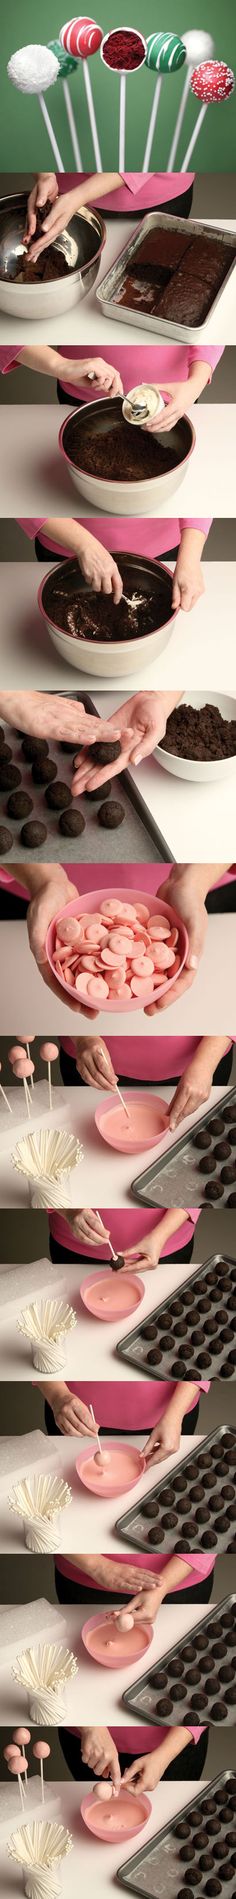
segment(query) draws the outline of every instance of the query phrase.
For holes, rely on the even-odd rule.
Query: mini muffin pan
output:
[[[116,1355],[129,1364],[134,1365],[149,1378],[189,1378],[195,1371],[199,1377],[205,1373],[211,1378],[236,1379],[236,1260],[216,1255],[211,1257],[172,1294],[150,1313],[147,1320],[136,1326],[129,1335],[120,1340],[116,1347]]]
[[[116,1524],[116,1530],[124,1541],[151,1554],[152,1551],[183,1553],[194,1550],[211,1552],[218,1555],[228,1550],[234,1554],[236,1550],[236,1504],[235,1487],[236,1465],[236,1433],[223,1425],[203,1439],[194,1450],[183,1457],[170,1471],[168,1475],[157,1482],[146,1497],[119,1519]],[[234,1487],[234,1496],[229,1501],[225,1496],[225,1487]],[[191,1411],[189,1417],[189,1429],[191,1433]],[[224,1488],[224,1498],[222,1506],[222,1492]],[[196,1493],[201,1490],[200,1498]]]
[[[169,1724],[181,1725],[191,1720],[195,1726],[202,1723],[206,1724],[234,1726],[236,1715],[236,1619],[235,1614],[236,1594],[228,1596],[205,1616],[182,1641],[172,1646],[170,1650],[123,1694],[123,1704],[132,1713],[154,1725],[158,1725],[162,1716],[163,1698],[168,1700],[168,1711],[165,1717]]]
[[[98,787],[96,800],[84,795],[72,800],[72,810],[82,815],[85,829],[73,837],[63,836],[59,826],[60,811],[50,810],[45,799],[47,785],[36,785],[32,777],[32,765],[25,760],[22,745],[24,736],[5,724],[4,735],[12,753],[11,762],[21,773],[21,782],[15,789],[29,793],[34,807],[24,818],[13,819],[6,809],[11,792],[0,788],[0,824],[5,826],[12,835],[13,843],[6,855],[6,862],[48,861],[85,863],[90,862],[131,862],[162,863],[175,861],[130,773],[126,770],[113,780],[110,796],[119,799],[124,811],[124,820],[119,829],[105,829],[98,821],[98,812],[104,798],[104,786]],[[58,778],[71,790],[73,758],[81,749],[81,745],[71,744],[69,753],[63,744],[48,740],[48,755],[55,764]],[[47,837],[39,847],[27,849],[22,841],[21,834],[23,824],[34,820],[43,822],[47,828]],[[97,709],[88,693],[63,694],[83,703],[86,712],[99,719]]]
[[[212,1204],[220,1209],[228,1205],[231,1193],[236,1190],[236,1088],[223,1092],[218,1098],[216,1107],[212,1108],[197,1120],[190,1132],[183,1133],[144,1172],[133,1181],[131,1189],[133,1200],[156,1207],[180,1205],[205,1206]],[[230,1146],[230,1159],[235,1165],[235,1181],[225,1183],[221,1178],[225,1163],[214,1153],[221,1140],[227,1140]],[[212,1203],[209,1194],[203,1190],[210,1184],[211,1175],[201,1172],[199,1162],[211,1153],[215,1164],[212,1173]],[[204,1130],[209,1132],[211,1138],[205,1154],[195,1144],[197,1135]],[[224,1133],[219,1137],[213,1123],[219,1119],[224,1122]],[[228,1118],[228,1108],[235,1107],[235,1122],[230,1124]],[[215,1182],[220,1185],[221,1191],[219,1195],[214,1195]],[[233,1124],[235,1138],[233,1139]]]
[[[224,1774],[217,1777],[180,1809],[171,1822],[159,1829],[157,1834],[137,1851],[134,1856],[120,1867],[117,1874],[118,1883],[132,1893],[145,1895],[145,1899],[195,1899],[195,1890],[199,1895],[199,1899],[222,1899],[227,1899],[235,1899],[236,1872],[235,1823],[236,1776],[227,1769]],[[197,1756],[196,1752],[196,1776],[197,1772]]]

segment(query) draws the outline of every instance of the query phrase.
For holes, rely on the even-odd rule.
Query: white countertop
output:
[[[67,343],[75,345],[84,344],[85,328],[89,346],[94,342],[98,354],[106,343],[145,343],[158,341],[158,333],[125,321],[125,312],[122,326],[119,320],[106,318],[96,296],[97,289],[124,247],[130,240],[141,222],[141,212],[137,211],[133,218],[104,214],[107,234],[106,245],[102,253],[99,273],[94,286],[89,295],[64,315],[41,320],[17,319],[0,309],[0,344],[45,343],[55,345]],[[201,342],[218,343],[219,333],[222,341],[229,344],[235,342],[236,275],[235,270],[220,297],[215,310],[202,327]],[[236,228],[236,220],[203,220],[213,228],[229,231],[232,236]],[[161,344],[165,340],[160,331],[159,338]]]
[[[61,1869],[61,1883],[62,1899],[78,1899],[78,1892],[86,1893],[90,1899],[96,1889],[96,1899],[114,1899],[114,1884],[119,1866],[134,1855],[136,1848],[151,1839],[159,1828],[171,1821],[185,1804],[193,1799],[199,1793],[199,1782],[197,1778],[197,1753],[196,1749],[196,1780],[161,1783],[151,1795],[151,1813],[142,1834],[120,1846],[111,1846],[98,1840],[88,1832],[80,1816],[81,1804],[87,1792],[92,1790],[92,1782],[51,1782],[47,1790],[47,1819],[55,1818],[55,1802],[60,1794],[60,1819],[71,1829],[74,1836],[74,1851],[66,1857]],[[9,1859],[5,1842],[0,1842],[0,1875],[3,1893],[7,1895],[7,1899],[18,1899],[22,1894],[22,1874]],[[19,1796],[16,1802],[15,1820],[10,1830],[14,1831],[19,1821]],[[36,1801],[33,1817],[41,1817],[42,1810]],[[201,1780],[201,1789],[208,1784],[206,1780]]]
[[[187,1266],[178,1262],[178,1252],[174,1265],[162,1260],[155,1272],[138,1271],[143,1283],[143,1299],[136,1311],[131,1316],[104,1324],[87,1312],[80,1298],[80,1288],[94,1272],[109,1274],[111,1282],[114,1278],[107,1265],[102,1265],[102,1249],[96,1248],[96,1266],[88,1259],[81,1264],[71,1255],[71,1263],[61,1267],[53,1266],[48,1260],[48,1295],[65,1297],[77,1312],[77,1327],[69,1334],[65,1349],[65,1362],[62,1375],[70,1380],[79,1376],[96,1378],[98,1364],[100,1381],[131,1382],[140,1376],[137,1367],[129,1365],[117,1356],[116,1349],[119,1340],[128,1336],[140,1319],[144,1321],[158,1305],[196,1272],[196,1259]],[[7,1277],[6,1269],[0,1267],[0,1380],[31,1382],[34,1375],[30,1344],[17,1329],[18,1316],[33,1299],[45,1297],[45,1272],[41,1286],[42,1265],[46,1262],[37,1261],[38,1277],[37,1290],[21,1292],[20,1280],[24,1281],[26,1270],[23,1265],[16,1268],[17,1294],[9,1306],[5,1305],[3,1317],[1,1307],[2,1276]],[[30,1266],[26,1271],[30,1281]],[[37,1380],[44,1375],[37,1372]],[[155,1212],[153,1212],[153,1225],[155,1225]]]
[[[120,654],[118,675],[114,656],[114,685],[122,691],[123,702],[134,690],[173,688],[173,677],[177,690],[186,687],[210,691],[210,681],[214,680],[214,690],[236,692],[235,612],[236,562],[211,561],[206,558],[203,564],[205,591],[190,615],[180,611],[175,619],[171,639],[162,654],[149,665],[145,661],[145,642],[142,668],[127,675],[122,675],[122,653]],[[32,561],[1,562],[2,617],[1,630],[1,690],[9,688],[74,691],[90,690],[98,706],[105,691],[105,682],[85,670],[66,665],[54,647],[37,604],[38,586],[49,568],[48,559],[38,565],[32,551]],[[186,798],[185,820],[188,820],[188,802]],[[218,795],[218,785],[214,784],[214,794]],[[71,506],[74,514],[74,501],[71,496]],[[168,562],[172,572],[175,563]]]
[[[65,457],[59,452],[58,439],[60,427],[68,415],[68,402],[59,408],[42,401],[35,404],[6,405],[2,407],[1,418],[0,516],[19,516],[19,507],[24,516],[70,516],[78,511],[85,518],[88,514],[88,503],[73,484]],[[190,416],[196,431],[196,445],[186,465],[184,480],[178,480],[171,502],[173,514],[182,505],[184,514],[203,518],[208,515],[209,499],[213,515],[233,518],[235,504],[234,487],[236,404],[206,403],[191,407]],[[165,518],[170,509],[167,498],[148,511],[149,516]],[[105,511],[94,508],[89,502],[89,516],[95,519]]]
[[[177,1452],[166,1458],[155,1469],[143,1471],[138,1482],[132,1489],[113,1498],[105,1499],[92,1493],[81,1483],[76,1470],[76,1460],[88,1447],[88,1437],[84,1438],[79,1433],[74,1439],[70,1437],[48,1438],[48,1474],[51,1474],[52,1452],[53,1456],[53,1476],[55,1473],[55,1460],[58,1455],[58,1476],[62,1475],[72,1489],[72,1503],[61,1513],[60,1526],[60,1552],[68,1555],[78,1551],[85,1541],[85,1547],[94,1551],[120,1552],[123,1547],[122,1540],[115,1527],[117,1519],[149,1493],[156,1479],[168,1476],[182,1459],[202,1442],[203,1436],[195,1433],[194,1437],[185,1435]],[[9,1510],[7,1495],[0,1499],[0,1554],[12,1554],[16,1558],[21,1555],[27,1556],[24,1537],[22,1519]],[[134,1446],[141,1452],[147,1440],[148,1430],[142,1434],[128,1433],[128,1437],[112,1436],[112,1445],[128,1442],[129,1447]],[[20,1472],[20,1438],[18,1438],[19,1454],[19,1476]],[[91,1454],[94,1447],[93,1439],[91,1445]],[[10,1481],[9,1491],[13,1488]]]
[[[176,983],[176,1001],[153,1016],[146,1015],[143,1009],[108,1012],[100,1011],[90,1022],[80,1009],[71,1008],[64,1000],[64,992],[58,988],[58,998],[43,981],[41,973],[30,951],[26,920],[1,921],[1,967],[0,1034],[12,1034],[12,1000],[14,996],[17,970],[18,1011],[22,1008],[22,1020],[27,1005],[35,1025],[34,1032],[40,1034],[50,1030],[50,1036],[60,1034],[73,1036],[73,1032],[115,1036],[137,1036],[190,1035],[229,1035],[229,1025],[234,1025],[236,946],[236,913],[209,915],[203,954],[191,986],[178,998]],[[222,983],[222,971],[227,965],[227,982]],[[0,1127],[2,1123],[2,1107],[0,1113]]]
[[[148,813],[152,816],[177,863],[182,861],[183,839],[185,860],[193,862],[214,861],[217,837],[218,862],[224,861],[225,841],[226,835],[230,858],[234,862],[235,834],[236,761],[234,771],[228,778],[214,780],[212,784],[192,782],[178,777],[162,768],[154,752],[137,767],[130,766],[129,770],[133,783],[137,785]],[[121,708],[123,693],[96,692],[96,704],[101,718],[109,717]],[[206,697],[211,697],[209,685],[206,689]],[[212,678],[216,681],[213,661]],[[235,685],[236,681],[236,663],[235,659]]]
[[[121,1153],[108,1146],[101,1136],[95,1124],[95,1112],[101,1097],[100,1091],[86,1087],[77,1089],[62,1089],[62,1109],[59,1113],[59,1125],[63,1124],[76,1134],[83,1146],[84,1158],[71,1172],[70,1203],[73,1207],[90,1206],[91,1198],[91,1181],[93,1188],[93,1205],[124,1207],[131,1202],[131,1183],[155,1157],[155,1147],[134,1155]],[[14,1170],[11,1159],[12,1149],[20,1135],[29,1128],[29,1123],[22,1118],[21,1126],[15,1127],[14,1132],[9,1130],[9,1117],[5,1109],[0,1113],[1,1137],[0,1164],[0,1207],[29,1207],[28,1181],[25,1177]],[[177,1136],[169,1132],[162,1141],[158,1141],[156,1151],[158,1157],[167,1151],[171,1153]],[[202,1104],[195,1114],[185,1118],[180,1131],[195,1127],[202,1114]],[[207,1108],[215,1107],[225,1091],[219,1087],[213,1087],[210,1092]],[[165,1085],[156,1091],[161,1093],[164,1101],[168,1103],[173,1093],[172,1088]],[[32,1118],[31,1131],[43,1122],[41,1109],[36,1120]],[[166,1193],[168,1206],[168,1171],[166,1171]],[[53,1120],[56,1126],[57,1112]],[[37,1087],[41,1089],[44,1085],[39,1083]]]
[[[93,1725],[96,1707],[105,1726],[124,1724],[124,1729],[132,1723],[135,1728],[140,1726],[140,1718],[124,1706],[123,1697],[125,1691],[144,1675],[149,1664],[153,1667],[175,1643],[182,1641],[205,1618],[209,1605],[193,1604],[194,1588],[189,1589],[189,1605],[178,1604],[178,1591],[173,1614],[173,1606],[162,1604],[155,1622],[152,1642],[144,1657],[132,1664],[127,1663],[116,1670],[97,1664],[87,1652],[82,1639],[82,1631],[89,1619],[99,1611],[99,1594],[93,1594],[93,1586],[91,1581],[91,1600],[89,1604],[79,1603],[71,1607],[62,1607],[59,1612],[65,1623],[65,1644],[78,1660],[79,1673],[66,1686],[63,1726],[75,1726],[79,1716],[82,1725]],[[28,1700],[26,1690],[15,1682],[11,1670],[5,1666],[0,1668],[0,1719],[3,1726],[25,1721],[28,1715]],[[110,1611],[109,1598],[106,1603],[100,1604],[101,1622]],[[15,1660],[25,1645],[17,1640],[15,1651]],[[122,1607],[122,1599],[117,1596],[117,1607]],[[57,1640],[56,1621],[52,1640]],[[62,1640],[59,1623],[58,1639]]]

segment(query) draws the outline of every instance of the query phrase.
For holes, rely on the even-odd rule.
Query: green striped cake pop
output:
[[[167,31],[154,33],[147,37],[147,44],[146,63],[148,68],[162,74],[176,71],[181,68],[186,59],[186,51],[184,43],[177,35]]]

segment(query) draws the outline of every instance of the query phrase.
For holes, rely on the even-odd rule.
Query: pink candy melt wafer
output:
[[[109,994],[109,990],[108,983],[100,976],[92,976],[88,981],[88,990],[87,992],[91,999],[95,1001],[105,1000]]]
[[[154,965],[153,960],[147,956],[136,958],[132,961],[132,974],[138,978],[147,978],[153,974],[154,970]]]

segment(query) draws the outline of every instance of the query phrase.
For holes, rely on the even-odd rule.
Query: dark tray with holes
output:
[[[37,862],[45,861],[90,863],[98,859],[100,863],[120,862],[155,863],[175,862],[172,854],[128,769],[123,771],[115,781],[109,795],[122,804],[124,811],[124,822],[114,830],[104,829],[98,822],[98,812],[103,800],[103,786],[97,792],[97,801],[84,796],[73,800],[73,809],[79,812],[84,821],[84,829],[74,837],[64,837],[59,828],[60,811],[50,810],[45,799],[46,785],[36,785],[32,777],[32,766],[25,760],[22,750],[23,730],[21,735],[5,723],[5,737],[12,754],[10,762],[21,771],[21,782],[15,789],[27,792],[32,798],[33,808],[23,819],[12,819],[7,810],[10,791],[0,790],[0,811],[2,821],[13,837],[13,843],[6,855],[6,861],[26,862],[29,858]],[[81,748],[75,744],[67,751],[63,744],[52,739],[48,744],[49,755],[56,766],[57,776],[69,790],[71,786],[73,757]],[[47,828],[47,837],[38,847],[28,850],[21,838],[22,825],[33,820],[43,822]],[[83,704],[87,713],[99,719],[99,714],[89,693],[82,692],[58,696],[71,697]]]
[[[159,1381],[171,1377],[184,1379],[197,1372],[198,1376],[209,1372],[210,1378],[236,1379],[236,1259],[216,1255],[211,1257],[202,1265],[173,1293],[149,1314],[147,1320],[137,1326],[116,1345],[116,1355],[129,1364],[136,1366],[141,1373]]]
[[[161,1719],[178,1726],[189,1720],[195,1725],[206,1724],[234,1726],[236,1713],[236,1618],[235,1614],[236,1594],[230,1594],[199,1621],[188,1635],[176,1643],[140,1678],[125,1691],[122,1698],[123,1705],[132,1713],[154,1725],[159,1725]]]
[[[143,1204],[156,1207],[181,1205],[204,1206],[211,1204],[221,1209],[229,1203],[229,1197],[234,1189],[236,1195],[236,1088],[223,1092],[217,1103],[216,1107],[205,1112],[196,1122],[195,1127],[181,1135],[132,1182],[131,1192],[133,1198]],[[231,1138],[230,1154],[235,1166],[235,1182],[223,1183],[221,1176],[224,1163],[217,1158],[212,1177],[212,1201],[210,1195],[204,1193],[204,1186],[211,1177],[201,1174],[198,1160],[204,1157],[195,1145],[196,1135],[204,1131],[210,1135],[209,1154],[217,1144],[219,1138],[214,1132],[214,1122],[219,1119],[224,1121],[225,1135],[230,1142],[230,1126],[235,1129],[235,1139]],[[221,1186],[220,1196],[214,1197],[214,1182]],[[228,1116],[232,1107],[235,1112],[235,1121],[230,1124]]]
[[[181,1458],[168,1475],[159,1480],[139,1504],[134,1505],[116,1521],[116,1529],[121,1538],[131,1546],[148,1552],[150,1557],[151,1551],[188,1553],[195,1549],[220,1554],[228,1550],[232,1553],[236,1551],[236,1497],[228,1506],[226,1497],[222,1508],[222,1490],[224,1486],[235,1486],[236,1466],[236,1432],[229,1430],[225,1424],[214,1430],[199,1443],[197,1448]],[[196,1498],[196,1486],[204,1491],[202,1499]],[[189,1428],[191,1432],[191,1412]],[[148,1533],[149,1524],[152,1534]]]
[[[236,1877],[235,1813],[236,1809],[236,1775],[227,1770],[208,1782],[208,1787],[202,1790],[182,1807],[172,1820],[159,1829],[158,1833],[119,1868],[116,1877],[119,1884],[129,1891],[139,1895],[145,1895],[145,1899],[187,1899],[187,1893],[193,1899],[196,1890],[200,1899],[210,1899],[211,1892],[221,1898],[235,1899]],[[210,1867],[205,1865],[205,1858],[210,1856]]]

